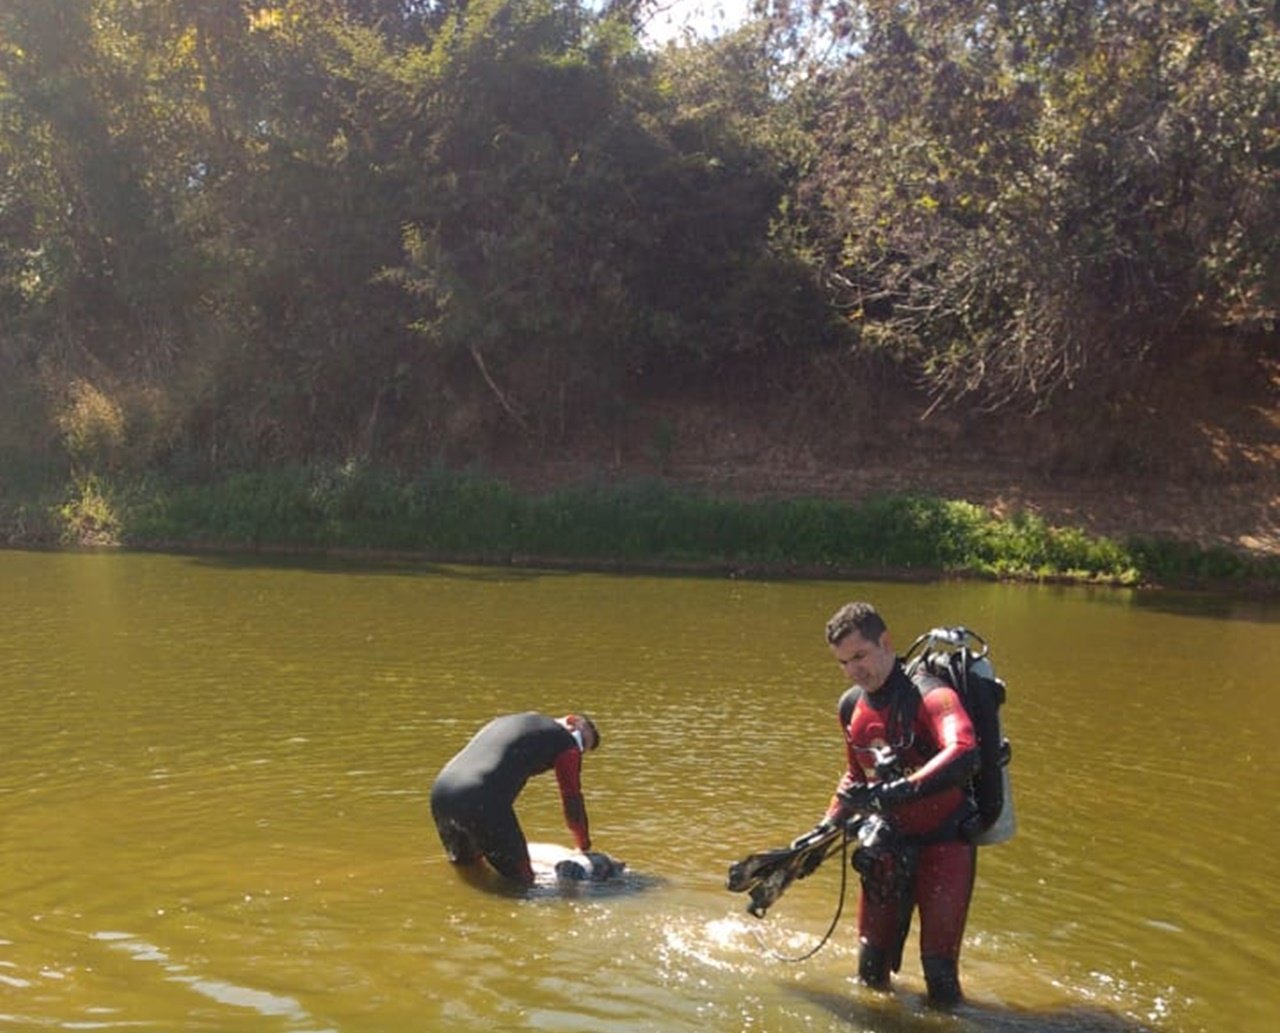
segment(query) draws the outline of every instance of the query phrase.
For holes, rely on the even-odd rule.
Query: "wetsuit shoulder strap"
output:
[[[854,710],[862,696],[863,690],[857,686],[852,686],[843,693],[838,702],[838,712],[841,728],[847,730]]]
[[[930,692],[943,687],[952,687],[950,681],[921,666],[916,668],[910,675],[912,681],[918,690],[921,698],[927,696]]]
[[[917,712],[923,701],[930,693],[939,688],[950,687],[949,682],[927,670],[922,665],[916,667],[907,674],[907,679],[915,691],[905,690],[900,697],[903,703],[899,716],[905,728],[914,729]],[[931,756],[939,751],[940,745],[933,740],[931,728],[928,740],[917,742],[926,756]]]

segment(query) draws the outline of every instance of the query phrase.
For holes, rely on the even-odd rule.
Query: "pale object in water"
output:
[[[529,843],[530,859],[536,874],[554,876],[557,880],[602,882],[621,876],[627,864],[601,851],[578,851],[557,844],[547,843]]]

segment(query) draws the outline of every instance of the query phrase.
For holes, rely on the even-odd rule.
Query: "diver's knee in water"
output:
[[[441,816],[436,819],[438,834],[448,859],[454,865],[468,865],[476,863],[482,854],[470,829],[456,819],[448,816]]]

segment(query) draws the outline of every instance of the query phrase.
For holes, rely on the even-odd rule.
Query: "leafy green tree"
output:
[[[1192,0],[1106,4],[911,0],[837,5],[839,23],[854,41],[831,74],[836,91],[818,134],[825,157],[802,190],[808,221],[824,243],[819,269],[860,342],[914,364],[943,401],[971,396],[988,405],[1040,406],[1058,387],[1121,379],[1155,347],[1206,327],[1271,325],[1276,313],[1276,205],[1276,12],[1257,4]]]
[[[813,5],[776,2],[755,22],[715,42],[646,52],[635,35],[653,0],[586,6],[574,0],[6,0],[0,15],[0,391],[21,380],[24,412],[46,391],[52,413],[92,396],[126,452],[150,420],[151,457],[216,467],[322,454],[396,459],[479,454],[513,432],[546,443],[589,428],[620,431],[638,393],[722,379],[774,386],[819,347],[848,339],[860,355],[889,356],[924,379],[940,400],[1037,407],[1066,385],[1096,393],[1143,362],[1178,362],[1171,341],[1212,330],[1273,331],[1280,299],[1276,173],[1280,158],[1280,61],[1275,8],[1249,0],[1132,0],[1126,4],[995,0],[849,0]]]
[[[144,206],[137,187],[135,146],[112,132],[111,109],[121,101],[108,67],[96,48],[89,3],[44,3],[16,0],[0,11],[0,67],[6,98],[2,128],[6,205],[5,282],[20,299],[51,304],[66,318],[113,305],[130,259],[129,228]]]
[[[419,299],[418,327],[447,380],[457,383],[467,365],[508,421],[544,440],[560,437],[571,414],[589,414],[612,430],[624,416],[627,393],[639,382],[673,383],[691,371],[704,373],[740,353],[768,354],[778,321],[767,297],[777,297],[780,265],[769,252],[768,230],[782,188],[769,154],[720,121],[723,109],[685,106],[625,25],[547,1],[519,4],[472,3],[433,43],[424,107],[431,112],[429,133],[403,155],[423,170],[406,237],[407,262],[392,274]]]
[[[207,288],[223,270],[208,270],[199,251],[201,203],[209,184],[227,165],[227,154],[234,141],[219,84],[239,80],[241,69],[221,69],[216,55],[241,5],[210,5],[181,0],[138,5],[111,0],[59,0],[55,3],[15,0],[0,12],[0,79],[7,93],[0,129],[0,145],[8,199],[4,282],[12,289],[10,315],[23,310],[37,325],[55,324],[85,340],[94,339],[101,360],[119,363],[170,347],[174,333],[185,334]]]

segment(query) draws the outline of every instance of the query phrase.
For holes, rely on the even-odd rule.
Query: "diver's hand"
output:
[[[916,798],[919,794],[917,784],[912,782],[907,778],[902,778],[886,783],[881,783],[876,786],[877,791],[877,805],[881,810]]]
[[[889,782],[870,785],[862,784],[852,786],[837,794],[844,806],[857,813],[865,814],[874,810],[883,810],[915,798],[918,794],[918,787],[906,777]]]
[[[877,791],[880,787],[859,783],[837,791],[837,796],[844,807],[855,814],[864,814],[877,807]]]

